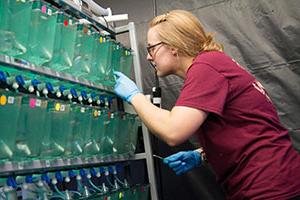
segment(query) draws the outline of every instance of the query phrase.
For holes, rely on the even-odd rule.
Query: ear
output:
[[[171,48],[171,52],[173,56],[177,56],[178,54],[178,49],[176,48]]]

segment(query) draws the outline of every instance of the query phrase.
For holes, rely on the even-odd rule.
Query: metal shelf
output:
[[[66,73],[60,72],[55,71],[49,68],[41,66],[38,67],[32,64],[22,60],[15,59],[11,57],[4,55],[0,55],[0,65],[4,66],[13,67],[11,68],[26,70],[36,74],[40,74],[57,79],[66,81],[84,86],[94,89],[102,90],[102,91],[113,94],[113,87],[105,86],[96,84],[92,82],[82,78],[78,78]]]
[[[96,165],[100,166],[108,163],[121,162],[125,161],[145,159],[146,157],[145,153],[136,154],[116,155],[103,157],[99,156],[95,156],[88,158],[74,158],[64,159],[42,160],[37,160],[18,162],[7,161],[4,163],[0,163],[0,177],[8,176],[12,174],[24,174],[49,171],[60,170],[74,169],[78,168],[91,167]]]
[[[150,144],[149,133],[145,125],[142,125],[145,153],[130,155],[126,155],[115,157],[107,157],[103,158],[95,156],[95,157],[84,159],[77,158],[71,159],[58,159],[50,161],[45,161],[37,160],[26,163],[16,163],[10,162],[0,163],[0,176],[5,176],[11,174],[18,174],[40,171],[44,171],[85,167],[90,167],[94,165],[100,165],[113,162],[118,162],[141,159],[145,159],[146,161],[147,168],[152,200],[157,200],[158,196],[156,184],[156,180],[154,170],[154,164],[152,156],[152,148]],[[116,35],[124,33],[129,31],[130,42],[133,53],[133,62],[135,74],[135,78],[138,86],[142,89],[141,68],[139,57],[139,53],[135,27],[134,23],[130,22],[127,26],[111,29],[105,26],[89,13],[83,11],[72,3],[71,0],[43,0],[45,1],[54,4],[68,13],[78,18],[82,18],[86,19],[92,23],[92,25],[102,30],[107,32],[112,39],[115,39]],[[45,67],[38,67],[28,63],[6,56],[0,55],[0,65],[6,66],[29,71],[38,74],[42,74],[46,76],[64,80],[91,88],[95,88],[109,93],[113,93],[112,87],[97,85],[84,79],[80,79],[65,73],[57,72]]]
[[[142,128],[144,144],[146,159],[147,169],[150,186],[151,200],[158,200],[158,193],[154,168],[154,165],[152,149],[150,138],[150,134],[147,127],[146,127],[144,123],[142,123]],[[139,56],[138,44],[136,35],[136,31],[135,26],[133,22],[131,22],[125,27],[121,27],[118,31],[118,32],[122,32],[126,31],[126,28],[128,28],[129,32],[131,47],[133,50],[133,62],[134,66],[135,76],[136,83],[139,88],[143,89],[142,79],[141,72],[141,66]]]

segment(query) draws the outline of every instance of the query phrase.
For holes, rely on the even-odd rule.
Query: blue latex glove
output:
[[[114,87],[114,92],[121,98],[129,103],[131,103],[131,100],[133,96],[139,93],[141,93],[134,82],[121,72],[115,71],[114,74],[117,78],[116,83]]]
[[[200,165],[202,161],[201,158],[200,153],[196,151],[182,151],[165,158],[164,158],[163,162],[169,166],[176,174],[176,175],[180,175]]]

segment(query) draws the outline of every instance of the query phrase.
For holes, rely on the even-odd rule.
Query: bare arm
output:
[[[203,111],[193,108],[181,106],[176,106],[170,111],[163,109],[157,107],[150,103],[143,94],[139,93],[133,97],[131,103],[135,110],[138,114],[147,127],[155,134],[171,146],[177,145],[183,142],[189,138],[202,124],[207,117],[207,113]]]

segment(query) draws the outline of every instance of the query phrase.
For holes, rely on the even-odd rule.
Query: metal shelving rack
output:
[[[28,164],[24,163],[23,164],[10,162],[7,162],[0,164],[0,176],[5,176],[12,173],[16,174],[29,173],[39,170],[43,171],[59,169],[67,169],[73,167],[87,167],[102,163],[108,163],[124,161],[137,160],[145,159],[147,168],[149,183],[150,184],[151,200],[158,200],[158,196],[153,162],[152,151],[148,129],[143,123],[142,126],[143,136],[145,151],[145,153],[141,153],[130,155],[115,156],[103,158],[95,156],[91,158],[83,159],[78,158],[72,159],[57,159],[50,161],[46,161],[36,160]],[[134,23],[130,22],[126,25],[121,27],[117,27],[113,30],[106,27],[92,17],[83,12],[73,5],[69,3],[69,0],[44,0],[56,4],[68,12],[76,15],[79,17],[84,18],[92,22],[93,25],[105,31],[110,34],[111,38],[115,38],[117,34],[129,33],[130,44],[133,51],[133,62],[136,82],[139,88],[143,90],[141,75],[141,71],[139,53],[137,42],[136,32]],[[37,67],[31,64],[8,56],[0,55],[0,65],[14,68],[24,70],[73,83],[92,88],[108,93],[113,93],[113,88],[111,87],[95,84],[87,80],[78,78],[65,73],[55,71],[45,67]]]
[[[155,176],[154,165],[152,149],[150,141],[150,137],[149,132],[145,124],[142,124],[143,140],[144,140],[145,154],[143,154],[142,159],[146,159],[147,169],[150,186],[151,196],[152,200],[158,200],[158,195]],[[141,76],[141,67],[140,60],[138,52],[138,46],[135,26],[133,22],[131,22],[127,25],[122,27],[116,28],[116,33],[122,33],[127,30],[129,31],[129,35],[131,47],[133,51],[133,61],[135,76],[136,83],[139,88],[143,90],[143,88]]]
[[[86,167],[90,167],[96,164],[103,163],[109,163],[125,161],[142,159],[144,158],[144,154],[136,154],[132,155],[123,155],[107,157],[104,158],[96,156],[84,159],[80,158],[64,159],[55,159],[50,161],[48,160],[36,160],[28,162],[29,163],[23,162],[12,162],[8,161],[2,164],[0,164],[0,176],[4,176],[8,175],[12,173],[16,174],[25,174],[38,171],[46,171],[60,169],[70,169],[75,167],[77,168]]]
[[[12,57],[7,56],[3,55],[0,55],[0,63],[2,66],[6,66],[12,68],[24,70],[29,71],[33,73],[44,75],[48,77],[56,78],[57,79],[66,81],[84,86],[95,89],[103,91],[107,93],[113,93],[113,91],[112,87],[102,85],[98,85],[92,82],[82,78],[78,78],[66,73],[60,72],[55,71],[49,68],[41,66],[37,67],[31,63],[25,62],[21,60],[15,59]]]

